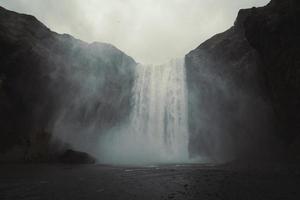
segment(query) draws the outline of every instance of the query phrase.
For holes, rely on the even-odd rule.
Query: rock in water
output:
[[[59,157],[59,161],[62,163],[69,164],[92,164],[96,162],[96,161],[93,157],[88,154],[84,152],[77,151],[69,149],[68,149]]]

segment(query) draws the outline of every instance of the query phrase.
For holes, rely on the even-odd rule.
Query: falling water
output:
[[[104,160],[108,162],[133,163],[152,163],[185,162],[188,160],[188,139],[187,116],[187,98],[186,83],[184,62],[182,58],[179,60],[173,60],[166,64],[160,65],[138,65],[136,71],[136,78],[133,90],[133,95],[134,101],[129,125],[122,129],[112,131],[115,133],[107,134],[106,139],[102,138],[104,148],[102,149]]]

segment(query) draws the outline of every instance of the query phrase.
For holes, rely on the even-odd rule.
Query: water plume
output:
[[[184,63],[184,59],[177,59],[162,65],[138,65],[136,69],[136,74],[135,81],[132,93],[133,95],[133,104],[132,111],[129,122],[126,126],[113,129],[106,134],[100,139],[101,143],[99,152],[101,152],[101,162],[112,163],[132,164],[155,163],[171,163],[188,162],[189,158],[188,148],[189,138],[188,128],[187,97],[186,76]]]

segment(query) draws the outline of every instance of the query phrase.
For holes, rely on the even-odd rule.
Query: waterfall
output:
[[[102,138],[102,149],[104,161],[116,163],[157,163],[184,162],[188,161],[188,144],[189,138],[187,120],[187,92],[184,62],[183,59],[174,60],[162,65],[138,65],[136,68],[136,77],[132,93],[133,95],[133,102],[132,113],[128,125],[124,128],[113,131]]]

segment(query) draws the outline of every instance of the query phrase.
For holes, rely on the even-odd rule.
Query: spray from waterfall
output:
[[[174,60],[162,65],[138,65],[136,68],[136,77],[132,93],[133,97],[133,104],[132,111],[128,125],[124,127],[113,130],[108,133],[101,138],[101,158],[102,162],[113,163],[126,163],[130,164],[139,163],[167,163],[186,162],[189,160],[188,145],[189,140],[188,125],[186,76],[184,63],[183,59]]]

